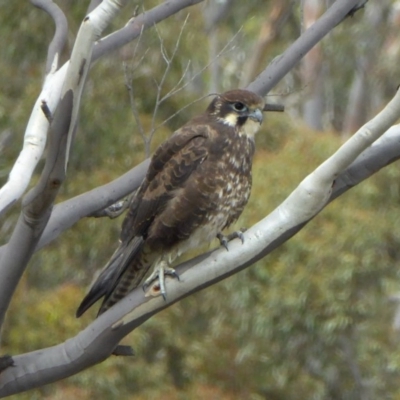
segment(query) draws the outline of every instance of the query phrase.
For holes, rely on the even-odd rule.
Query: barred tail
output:
[[[109,261],[92,284],[89,291],[82,301],[76,312],[76,316],[79,317],[96,302],[101,298],[105,297],[98,313],[100,315],[131,291],[138,286],[151,265],[153,257],[149,257],[149,251],[144,248],[144,239],[141,237],[135,237],[130,242],[121,244],[115,252]]]
[[[106,294],[97,315],[100,315],[110,308],[137,287],[138,287],[149,270],[153,262],[153,257],[149,257],[145,250],[142,250],[142,252],[126,270],[119,280],[116,283],[112,291]]]

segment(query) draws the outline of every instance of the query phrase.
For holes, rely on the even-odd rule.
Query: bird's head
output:
[[[207,112],[214,117],[220,122],[231,127],[237,128],[239,134],[244,134],[249,137],[253,137],[258,130],[263,120],[263,111],[265,104],[265,102],[263,98],[252,92],[238,89],[239,90],[232,90],[216,96],[207,108]]]

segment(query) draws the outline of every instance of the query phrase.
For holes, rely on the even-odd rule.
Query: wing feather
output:
[[[138,236],[142,236],[146,237],[148,229],[156,216],[162,212],[168,202],[173,196],[175,191],[181,187],[191,174],[204,160],[207,156],[207,149],[205,144],[209,135],[209,131],[207,125],[188,126],[186,125],[177,131],[165,142],[160,146],[154,154],[145,178],[134,199],[122,226],[122,230],[120,238],[122,242],[129,240],[133,237]]]
[[[144,245],[148,230],[155,217],[161,213],[177,189],[188,179],[191,174],[207,156],[207,150],[204,144],[208,136],[208,129],[204,125],[197,127],[183,127],[162,144],[154,154],[145,178],[133,199],[128,213],[123,222],[120,240],[120,245],[92,285],[76,312],[77,318],[81,315],[98,300],[104,296],[103,304],[105,304],[121,281],[124,275],[134,262],[137,257],[139,257]]]

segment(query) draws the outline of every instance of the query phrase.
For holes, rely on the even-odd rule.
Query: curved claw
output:
[[[221,246],[222,246],[228,251],[229,251],[228,244],[229,241],[227,236],[223,235],[222,233],[218,233],[217,235],[217,239],[219,240]]]
[[[236,238],[238,238],[242,241],[242,245],[243,244],[245,240],[243,232],[246,230],[244,229],[240,229],[242,230],[235,231],[226,236],[221,233],[219,233],[218,232],[217,237],[220,242],[220,245],[224,247],[225,247],[226,250],[229,251],[228,244],[230,241]]]
[[[144,291],[148,291],[147,290],[151,284],[158,280],[159,291],[165,301],[166,299],[165,276],[165,275],[169,275],[175,278],[177,278],[180,282],[180,278],[176,271],[172,268],[168,267],[167,262],[162,261],[157,265],[155,266],[154,270],[150,276],[146,279],[142,286]]]

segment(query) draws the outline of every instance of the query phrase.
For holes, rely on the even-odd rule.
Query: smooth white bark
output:
[[[75,60],[74,65],[70,66],[68,62],[61,68],[55,72],[52,70],[45,78],[42,90],[34,106],[25,131],[23,147],[9,175],[8,181],[0,190],[0,215],[3,213],[23,195],[31,179],[33,172],[42,156],[46,145],[49,123],[41,108],[42,103],[45,102],[49,110],[53,115],[59,103],[62,87],[63,87],[67,70],[72,68],[78,70],[83,66],[78,62],[84,58],[90,59],[91,50],[90,48],[89,53],[83,54],[87,49],[84,40],[92,40],[86,32],[76,43],[73,50]],[[83,27],[93,29],[93,34],[97,40],[104,29],[124,5],[127,1],[109,0],[105,0],[94,10],[89,14],[90,18],[90,24],[84,24]],[[78,106],[75,111],[78,112]]]

